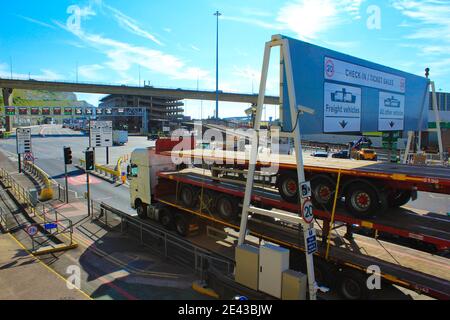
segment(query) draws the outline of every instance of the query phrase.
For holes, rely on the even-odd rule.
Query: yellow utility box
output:
[[[245,286],[254,290],[258,290],[259,262],[259,249],[255,247],[249,245],[245,245],[238,246],[235,251],[236,264],[235,281]]]
[[[306,300],[307,282],[307,275],[293,270],[288,270],[282,273],[282,300]]]

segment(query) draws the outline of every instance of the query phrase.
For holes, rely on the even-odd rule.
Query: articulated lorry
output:
[[[450,219],[436,219],[431,215],[419,215],[405,209],[388,209],[396,214],[386,213],[376,219],[356,217],[348,212],[344,207],[339,207],[334,216],[332,231],[327,227],[331,219],[330,212],[316,205],[315,215],[321,239],[315,259],[316,278],[319,283],[331,287],[346,299],[362,299],[370,297],[372,293],[366,286],[367,272],[374,266],[378,267],[384,284],[395,284],[440,299],[450,299],[450,264],[447,258],[382,241],[377,238],[351,234],[355,225],[377,233],[381,232],[432,244],[444,251],[450,247]],[[242,181],[211,175],[211,168],[203,165],[186,167],[174,164],[174,142],[157,140],[156,148],[138,149],[132,153],[128,173],[131,205],[141,218],[149,219],[184,237],[203,231],[205,225],[226,230],[239,230],[239,217],[246,188]],[[370,170],[358,168],[332,168],[317,163],[305,167],[306,172],[318,174],[333,194],[335,181],[331,178],[340,172],[355,181],[346,187],[356,201],[355,188],[369,196],[375,197],[378,191],[375,185],[405,183],[419,189],[448,191],[448,176],[434,176],[432,170],[425,176],[411,175],[411,168],[406,167],[392,172],[383,172],[383,166],[376,165]],[[304,244],[299,234],[299,226],[252,214],[249,223],[250,234],[258,238],[291,249],[291,269],[305,271]],[[301,212],[298,204],[284,200],[273,186],[258,183],[252,194],[252,203],[256,203],[261,207],[297,215]],[[283,175],[290,175],[294,170],[287,161],[281,167]],[[371,178],[380,179],[380,184],[367,181]],[[347,238],[340,234],[347,226]],[[193,157],[197,152],[192,150],[187,153]],[[375,191],[367,191],[367,186],[372,187]],[[325,250],[328,243],[331,249]],[[427,181],[430,185],[425,189]],[[177,152],[176,157],[182,156]]]

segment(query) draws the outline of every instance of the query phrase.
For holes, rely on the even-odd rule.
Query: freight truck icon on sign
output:
[[[326,82],[324,86],[324,132],[328,133],[349,132],[359,132],[361,128],[361,88]]]

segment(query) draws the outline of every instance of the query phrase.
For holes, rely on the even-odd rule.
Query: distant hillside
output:
[[[78,101],[76,95],[73,93],[56,92],[52,92],[41,90],[27,90],[15,89],[13,92],[13,106],[57,106],[64,107],[68,106],[81,107],[94,107],[88,103],[84,101]],[[0,100],[0,105],[3,106],[3,99]]]

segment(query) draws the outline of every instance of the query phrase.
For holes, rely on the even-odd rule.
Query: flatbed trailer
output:
[[[389,243],[365,236],[355,235],[352,240],[346,240],[332,233],[330,250],[327,258],[325,247],[321,245],[317,256],[316,267],[319,280],[323,281],[330,286],[336,286],[348,298],[353,298],[348,288],[354,288],[355,283],[359,284],[358,290],[364,290],[367,269],[374,265],[380,268],[382,277],[385,281],[440,299],[450,300],[450,260],[423,252]],[[189,223],[196,220],[232,228],[238,230],[239,224],[235,218],[227,220],[213,212],[197,204],[189,207],[179,196],[183,188],[196,188],[196,195],[210,200],[207,195],[220,198],[226,195],[239,201],[244,195],[245,187],[238,183],[228,182],[220,182],[206,174],[205,170],[199,169],[187,169],[182,171],[172,172],[158,172],[159,180],[154,197],[155,201],[175,209],[179,212],[184,212],[184,215],[177,214],[176,219],[183,219],[190,226],[192,230],[197,229]],[[297,253],[304,250],[303,240],[299,233],[298,227],[264,219],[252,218],[249,222],[249,228],[252,234],[260,238],[286,247]],[[298,213],[298,206],[284,202],[276,192],[256,187],[252,195],[252,200],[276,210]],[[385,230],[389,232],[391,228],[399,232],[420,233],[420,226],[412,221],[408,221],[410,213],[406,212],[404,216],[399,214],[389,227],[382,224],[359,220],[360,224]],[[446,238],[441,240],[448,244],[449,221],[439,221],[439,237]],[[353,223],[359,221],[349,215],[337,213],[336,221],[349,221]],[[300,267],[303,255],[297,255]],[[365,297],[354,292],[353,297]],[[427,217],[421,217],[422,221],[427,221]],[[170,227],[166,220],[163,225]],[[320,212],[315,211],[316,216],[320,216]],[[432,237],[428,234],[423,234],[424,237]],[[424,228],[423,232],[430,229]]]
[[[339,188],[339,198],[344,198],[347,209],[353,215],[361,218],[365,218],[388,209],[402,206],[415,196],[418,191],[437,193],[449,195],[449,207],[450,205],[450,168],[441,166],[417,166],[380,162],[327,158],[320,158],[304,155],[304,167],[306,179],[311,181],[313,201],[316,208],[330,209],[333,204],[333,195],[337,186],[337,177],[341,174],[341,182]],[[261,153],[258,157],[257,168],[271,167],[277,167],[275,184],[284,200],[293,203],[298,203],[297,163],[293,155],[281,155]],[[206,163],[216,167],[230,167],[243,170],[248,167],[249,159],[249,154],[245,152],[218,150],[193,149],[195,150],[169,151],[160,153],[176,158],[180,158],[186,163]]]

